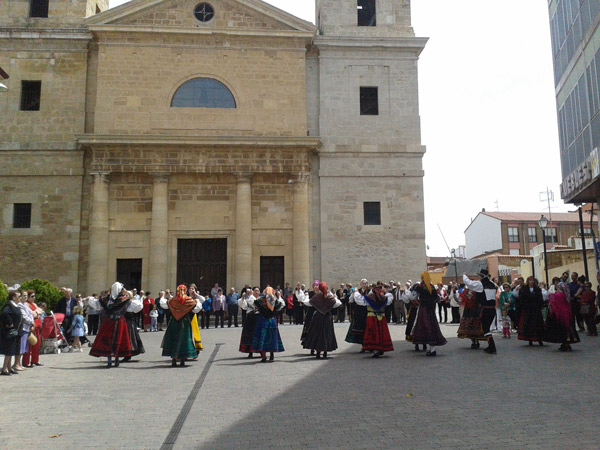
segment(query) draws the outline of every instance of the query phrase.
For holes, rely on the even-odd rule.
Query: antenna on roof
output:
[[[494,203],[496,207],[496,212],[499,212],[499,203],[497,199]]]
[[[547,207],[549,215],[550,228],[552,225],[551,203],[552,202],[554,202],[554,196],[553,191],[549,190],[548,186],[545,192],[540,192],[539,195],[540,202],[547,202],[548,206]],[[547,208],[542,208],[545,210]]]

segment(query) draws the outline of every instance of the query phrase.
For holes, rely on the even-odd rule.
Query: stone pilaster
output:
[[[92,190],[92,210],[89,230],[90,244],[87,286],[88,292],[99,292],[110,287],[107,280],[108,258],[108,222],[109,184],[108,173],[93,173],[94,180]]]
[[[164,290],[167,286],[168,250],[168,175],[153,175],[153,182],[152,212],[151,221],[150,244],[149,276],[149,280],[145,283],[149,288],[152,294],[157,298],[160,290]]]
[[[234,265],[235,281],[235,285],[238,289],[244,286],[245,283],[252,284],[252,278],[252,197],[251,192],[252,188],[251,183],[252,173],[237,173],[236,216],[235,253]]]
[[[310,278],[309,225],[309,208],[308,185],[308,174],[302,173],[294,180],[293,191],[293,238],[292,253],[293,275],[293,282],[299,282],[304,283],[308,286],[310,283],[309,276]]]

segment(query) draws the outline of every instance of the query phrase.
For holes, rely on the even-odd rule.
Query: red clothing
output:
[[[370,311],[369,311],[366,322],[366,327],[362,350],[369,350],[385,352],[393,351],[394,350],[386,319],[383,314],[376,314]]]
[[[143,325],[150,325],[151,321],[150,316],[150,312],[155,304],[154,298],[150,298],[146,297],[148,298],[144,298],[143,303],[142,317],[143,321]]]
[[[40,317],[34,319],[34,323],[31,331],[37,338],[37,342],[35,346],[29,345],[29,351],[23,355],[23,364],[26,366],[39,363],[39,357],[41,346],[41,334],[42,322]],[[35,312],[38,308],[36,304],[32,302],[27,301],[26,303],[31,310]]]
[[[131,343],[125,317],[122,316],[117,319],[112,319],[108,317],[104,320],[96,337],[90,352],[90,356],[101,357],[132,357],[132,352]]]

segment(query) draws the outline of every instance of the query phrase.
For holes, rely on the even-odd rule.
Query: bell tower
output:
[[[62,25],[71,25],[82,22],[84,18],[103,12],[109,8],[109,0],[11,0],[9,1],[0,1],[0,25],[4,25],[27,24],[27,26],[44,27],[59,27]]]
[[[314,234],[320,243],[313,272],[332,283],[355,282],[361,278],[381,280],[417,278],[426,265],[422,158],[426,149],[421,145],[418,93],[417,62],[428,39],[415,37],[411,24],[410,0],[316,0],[318,35],[313,43],[315,47],[307,59],[308,96],[310,135],[320,135],[322,144],[315,173],[319,174],[315,187],[319,194],[313,197],[313,208],[320,212],[313,224]]]

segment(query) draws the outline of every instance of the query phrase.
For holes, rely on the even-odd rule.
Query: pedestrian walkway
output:
[[[41,356],[45,366],[0,379],[3,412],[0,418],[0,446],[4,449],[125,449],[306,448],[416,449],[437,448],[475,449],[488,448],[597,448],[597,373],[600,340],[587,337],[569,353],[559,353],[556,345],[528,347],[527,343],[497,338],[498,355],[487,355],[469,348],[471,342],[455,339],[457,326],[441,326],[450,343],[438,349],[438,357],[428,358],[404,340],[404,326],[389,325],[396,350],[379,359],[371,359],[369,354],[358,354],[360,347],[343,342],[348,324],[335,324],[339,347],[329,360],[312,359],[299,343],[301,327],[285,325],[280,328],[286,352],[276,356],[274,363],[260,364],[258,358],[250,360],[237,351],[241,328],[201,330],[205,351],[186,368],[171,368],[169,360],[160,356],[160,342],[164,333],[141,333],[147,353],[117,369],[104,369],[105,362],[79,353]]]

